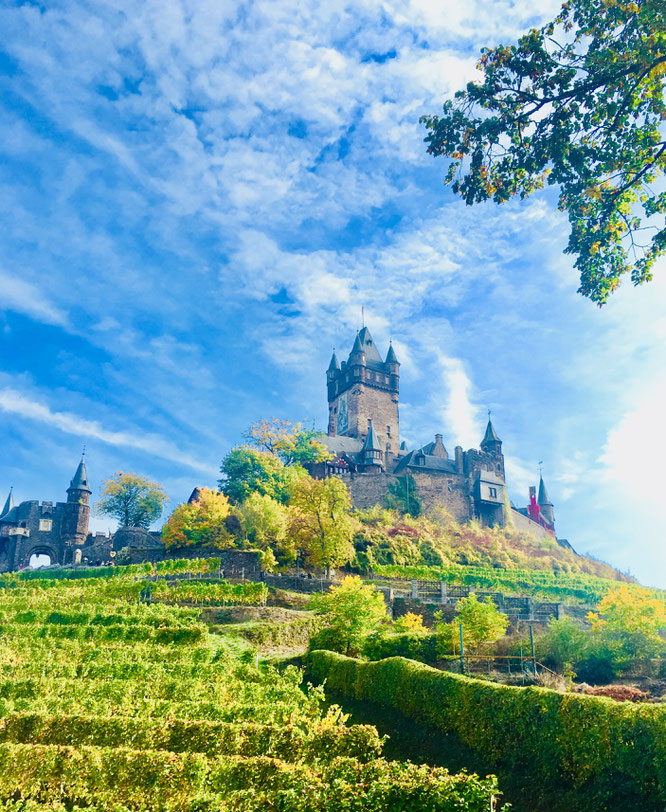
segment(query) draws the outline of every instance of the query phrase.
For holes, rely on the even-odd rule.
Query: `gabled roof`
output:
[[[484,437],[479,446],[483,449],[485,445],[490,443],[501,442],[494,428],[490,419],[489,419]]]
[[[382,449],[373,427],[372,422],[370,422],[368,433],[365,439],[363,446],[363,451],[381,451]]]
[[[437,456],[433,456],[425,453],[425,449],[412,450],[400,460],[394,471],[396,473],[407,468],[416,468],[423,471],[435,471],[441,473],[449,473],[454,474],[458,472],[454,461]],[[416,463],[417,458],[421,458],[422,462]]]
[[[11,487],[3,508],[0,512],[0,518],[4,518],[14,506],[13,495],[13,487]]]
[[[552,502],[551,502],[544,483],[542,478],[540,475],[540,480],[537,501],[540,506],[548,505],[552,507]]]
[[[70,483],[68,490],[83,490],[92,493],[89,487],[86,467],[85,462],[85,455],[82,455],[82,458],[78,466],[74,476]]]

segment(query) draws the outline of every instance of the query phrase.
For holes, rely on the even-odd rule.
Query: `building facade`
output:
[[[386,506],[389,495],[400,488],[414,487],[425,510],[442,504],[460,522],[476,519],[487,525],[505,526],[510,524],[539,536],[555,537],[553,506],[541,478],[538,496],[532,487],[529,507],[517,509],[510,503],[506,491],[505,470],[502,443],[490,419],[478,449],[465,450],[457,445],[450,456],[441,433],[435,434],[434,441],[411,451],[400,440],[399,413],[399,361],[391,344],[384,360],[376,347],[368,328],[364,327],[357,335],[348,358],[340,363],[334,351],[326,373],[329,411],[328,434],[323,439],[334,458],[312,468],[312,474],[319,476],[338,475],[348,484],[354,504],[359,507]]]
[[[66,502],[57,502],[30,500],[15,504],[11,489],[0,515],[0,572],[12,571],[28,566],[33,556],[48,556],[52,564],[67,564],[80,563],[86,551],[99,550],[103,546],[111,550],[111,542],[105,534],[91,535],[89,529],[91,492],[84,458],[83,456],[68,487]]]

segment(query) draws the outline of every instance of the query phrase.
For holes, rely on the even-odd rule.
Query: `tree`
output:
[[[485,644],[493,642],[504,635],[509,624],[508,616],[499,611],[489,596],[479,602],[475,594],[470,594],[469,596],[459,601],[456,608],[458,613],[451,624],[455,631],[461,624],[463,628],[463,639],[465,647],[473,651],[477,651]]]
[[[280,459],[285,466],[302,465],[321,462],[332,458],[332,454],[328,450],[324,444],[317,439],[321,434],[314,430],[303,429],[302,424],[276,418],[270,420],[262,419],[252,424],[244,436],[252,442],[259,449],[271,453]]]
[[[338,649],[348,654],[351,650],[357,650],[364,637],[376,629],[386,618],[386,608],[383,597],[372,585],[364,584],[359,576],[346,576],[339,586],[332,586],[328,592],[314,597],[311,603],[317,613],[324,615],[329,629],[325,637],[336,641]]]
[[[266,494],[261,494],[254,492],[242,504],[239,509],[244,530],[250,543],[260,549],[273,551],[280,560],[286,563],[295,561],[296,551],[293,541],[287,534],[287,525],[288,517],[287,508],[282,504]]]
[[[121,527],[141,527],[146,529],[161,515],[168,498],[162,486],[143,477],[132,473],[117,472],[112,478],[105,480],[102,484],[101,500],[95,504],[96,514],[110,516],[116,519]]]
[[[624,584],[609,590],[599,603],[596,612],[590,612],[587,617],[592,626],[592,632],[599,634],[602,640],[611,647],[615,643],[619,648],[618,655],[628,661],[634,659],[655,656],[664,649],[664,641],[659,633],[666,628],[666,605],[647,589],[634,587],[630,589],[628,585]]]
[[[351,542],[354,529],[350,515],[351,505],[349,493],[345,484],[335,476],[320,480],[306,476],[296,481],[290,502],[289,521],[289,532],[304,553],[308,564],[318,567],[324,567],[328,573],[331,568],[347,562],[354,556],[354,548]]]
[[[388,483],[388,493],[386,499],[388,509],[397,510],[402,513],[417,517],[420,515],[422,506],[421,499],[417,491],[415,480],[411,474],[407,474],[405,477],[400,477],[394,482]]]
[[[223,494],[207,488],[199,488],[198,493],[198,500],[178,505],[170,516],[162,530],[162,540],[167,548],[190,546],[207,546],[219,549],[228,549],[234,546],[234,541],[227,529],[225,522],[230,510],[228,498]]]
[[[240,504],[252,493],[265,494],[284,504],[288,501],[294,482],[300,477],[305,475],[305,471],[299,466],[286,467],[282,461],[272,453],[247,446],[239,446],[232,449],[223,460],[221,467],[222,478],[218,481],[221,489],[234,504]]]
[[[602,306],[627,272],[635,285],[651,280],[654,261],[666,248],[666,230],[662,216],[666,209],[666,191],[655,191],[651,186],[666,168],[664,77],[666,70],[666,8],[662,0],[567,0],[555,21],[522,36],[515,45],[483,49],[478,67],[483,77],[445,102],[442,116],[424,116],[421,120],[429,131],[426,140],[429,154],[452,158],[445,181],[469,204],[491,199],[500,204],[517,195],[523,198],[547,184],[559,184],[559,208],[568,213],[571,231],[566,252],[576,256],[575,266],[580,273],[580,293]]]

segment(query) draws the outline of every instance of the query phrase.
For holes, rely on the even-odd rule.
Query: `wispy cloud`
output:
[[[37,286],[8,273],[0,271],[0,309],[9,310],[23,314],[42,322],[67,328],[69,324],[66,313],[49,301],[44,292]]]
[[[156,456],[211,476],[215,475],[216,471],[208,466],[202,465],[200,461],[182,452],[158,436],[127,431],[114,431],[106,429],[98,423],[67,412],[52,411],[48,406],[30,399],[11,389],[1,389],[0,394],[0,409],[4,411],[30,420],[34,420],[55,428],[65,433],[83,438],[92,438],[109,445],[129,448]]]

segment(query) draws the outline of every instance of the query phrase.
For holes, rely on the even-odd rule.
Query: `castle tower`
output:
[[[67,501],[64,505],[64,512],[62,520],[62,539],[66,545],[83,545],[88,535],[88,531],[90,515],[90,496],[92,492],[89,486],[84,453],[67,491]]]
[[[327,373],[329,416],[329,436],[341,435],[365,440],[369,432],[370,421],[372,421],[379,448],[395,453],[399,450],[398,394],[399,390],[399,363],[391,344],[385,362],[379,353],[368,328],[364,327],[357,335],[347,362],[339,366],[334,352]]]
[[[551,526],[554,526],[554,518],[553,505],[548,494],[542,477],[540,475],[540,480],[537,501],[540,508],[540,513]]]
[[[489,417],[485,434],[483,439],[481,442],[480,447],[484,452],[497,455],[501,454],[501,449],[502,443],[497,434]]]

